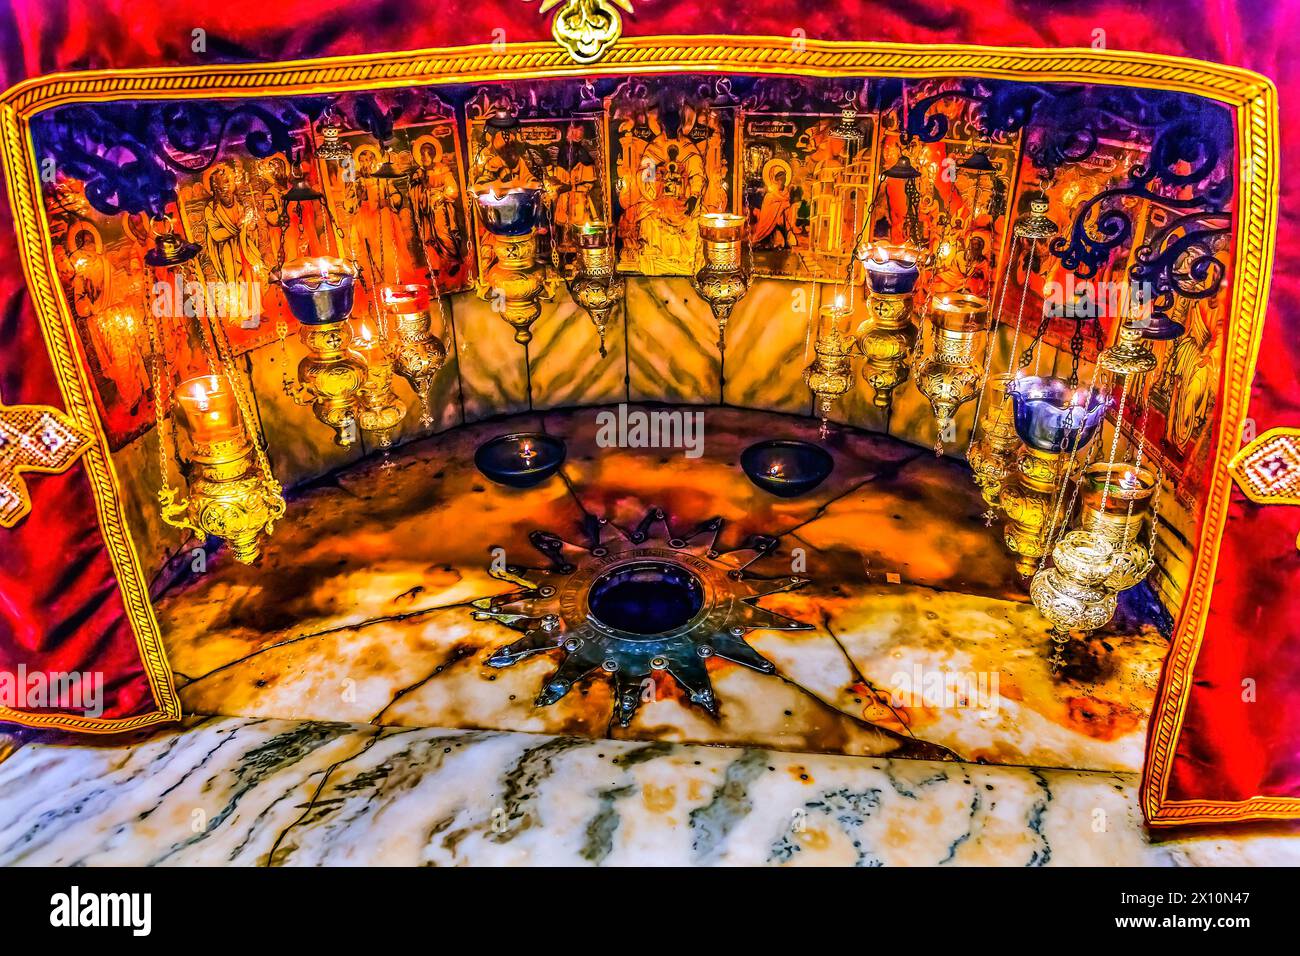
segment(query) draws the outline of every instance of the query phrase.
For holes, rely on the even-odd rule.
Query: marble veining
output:
[[[1154,845],[1142,830],[1133,774],[995,767],[961,763],[782,753],[753,748],[707,747],[484,731],[403,728],[245,718],[208,718],[111,745],[25,743],[0,762],[0,865],[773,865],[931,866],[1192,865],[1235,862],[1300,864],[1300,841],[1268,836],[1200,837]]]
[[[859,755],[941,757],[1006,764],[1132,771],[1141,767],[1144,733],[1167,640],[1151,617],[1126,613],[1080,648],[1065,681],[1053,678],[1044,661],[1048,627],[1030,604],[997,535],[978,518],[983,506],[964,466],[885,436],[846,430],[832,443],[837,469],[805,499],[777,499],[754,488],[736,465],[741,449],[756,436],[814,437],[816,425],[805,418],[704,407],[704,455],[687,459],[679,449],[600,448],[594,409],[539,413],[464,428],[400,450],[389,473],[370,460],[299,491],[255,569],[216,555],[203,573],[184,576],[156,602],[160,623],[187,712],[396,725],[492,729]],[[716,514],[725,520],[725,548],[759,532],[776,535],[781,546],[754,569],[767,577],[798,573],[813,582],[802,590],[765,597],[761,606],[814,626],[806,631],[754,631],[750,643],[779,667],[775,678],[715,660],[709,674],[722,705],[720,720],[685,705],[672,682],[660,680],[627,729],[613,725],[609,684],[587,680],[552,707],[532,705],[555,660],[546,654],[500,670],[486,666],[490,653],[519,636],[498,623],[473,621],[467,601],[511,589],[486,573],[494,554],[523,565],[543,563],[527,541],[538,528],[572,536],[587,513],[632,528],[656,504],[687,529]],[[564,437],[570,452],[560,478],[522,492],[485,481],[471,463],[473,447],[488,436],[522,428]],[[902,684],[945,681],[937,699],[919,693],[899,699]],[[970,698],[971,680],[986,681],[989,701]]]

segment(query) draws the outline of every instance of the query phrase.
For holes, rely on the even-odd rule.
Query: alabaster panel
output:
[[[717,344],[717,328],[708,306],[699,299],[687,278],[628,277],[625,307],[627,311],[630,400],[712,404],[719,402],[721,365]]]
[[[544,306],[542,317],[533,326],[534,337],[529,348],[532,404],[537,409],[601,404],[623,400],[626,396],[626,341],[622,309],[615,309],[608,321],[605,340],[606,354],[601,357],[599,333],[587,312],[574,303],[567,290],[562,287],[554,302]]]
[[[527,410],[529,406],[526,355],[524,347],[514,341],[514,330],[490,304],[472,295],[459,295],[453,299],[452,312],[455,329],[465,421],[472,421]]]
[[[738,406],[807,415],[811,405],[811,398],[802,376],[811,349],[810,316],[816,315],[814,297],[808,284],[759,279],[753,282],[745,298],[736,305],[728,326],[724,395],[725,403]]]

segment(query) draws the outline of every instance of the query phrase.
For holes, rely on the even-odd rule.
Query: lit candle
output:
[[[815,444],[785,439],[774,439],[748,446],[741,455],[741,467],[751,482],[764,491],[782,498],[796,497],[814,490],[829,474],[833,467],[833,460],[830,454]]]
[[[745,220],[743,216],[727,213],[706,213],[700,217],[700,234],[706,241],[719,242],[739,242],[742,237]]]
[[[364,321],[355,321],[356,325],[356,336],[351,344],[354,349],[363,355],[369,365],[374,363],[370,356],[371,352],[382,351],[382,342],[372,331],[369,325]]]
[[[352,309],[353,289],[356,274],[351,265],[341,259],[330,257],[321,257],[314,259],[296,259],[286,264],[281,271],[280,283],[292,312],[304,325],[320,325],[345,320]]]
[[[415,283],[407,284],[383,284],[378,287],[380,300],[385,310],[392,314],[413,314],[424,310],[428,306],[429,296],[427,285]]]
[[[589,221],[581,226],[578,231],[577,241],[580,252],[582,267],[588,274],[599,272],[612,272],[615,267],[612,239],[612,231],[605,221]]]
[[[885,295],[906,295],[912,292],[919,276],[919,269],[914,256],[902,249],[879,245],[872,246],[863,259],[868,281],[872,292]]]
[[[242,424],[235,397],[223,376],[205,375],[183,381],[176,389],[176,416],[178,423],[195,444],[235,439],[242,436]]]
[[[480,445],[475,452],[474,461],[479,471],[494,482],[516,488],[532,487],[552,476],[561,466],[567,454],[563,440],[540,433],[518,433],[494,438]]]

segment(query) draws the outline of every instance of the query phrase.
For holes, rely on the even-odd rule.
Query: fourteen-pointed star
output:
[[[770,675],[776,667],[746,643],[745,634],[754,629],[805,630],[812,627],[756,605],[761,597],[798,588],[808,582],[798,577],[760,578],[748,570],[754,562],[775,550],[776,538],[758,536],[741,549],[718,551],[723,521],[715,516],[684,537],[675,537],[661,508],[652,508],[633,531],[622,530],[603,518],[588,516],[581,529],[584,544],[574,544],[548,532],[533,531],[529,541],[547,559],[548,567],[495,566],[489,573],[518,587],[512,592],[473,601],[475,619],[494,620],[524,634],[521,638],[495,652],[487,663],[503,668],[535,654],[554,652],[560,665],[542,686],[536,704],[551,705],[567,694],[575,683],[594,673],[603,673],[615,684],[615,717],[627,727],[641,701],[653,698],[656,677],[671,675],[692,702],[717,717],[718,711],[706,661],[715,656]]]

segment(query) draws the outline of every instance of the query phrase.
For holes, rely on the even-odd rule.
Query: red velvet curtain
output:
[[[853,0],[801,5],[770,1],[724,5],[684,0],[634,0],[635,15],[623,17],[626,35],[739,33],[896,42],[1116,48],[1195,57],[1255,70],[1272,78],[1280,89],[1283,158],[1281,218],[1269,313],[1248,412],[1257,433],[1278,425],[1300,425],[1300,346],[1295,314],[1300,275],[1292,257],[1300,253],[1295,126],[1300,102],[1299,59],[1289,49],[1300,28],[1300,8],[1291,0],[1276,2],[1076,2],[1064,6],[1024,0],[966,0],[953,4]],[[20,0],[0,13],[0,41],[5,85],[52,71],[301,58],[483,42],[536,40],[549,39],[549,19],[527,0],[366,0],[362,2],[233,0],[179,4],[92,0]],[[1253,505],[1235,487],[1210,609],[1166,794],[1155,794],[1156,818],[1178,817],[1178,804],[1239,803],[1257,795],[1300,799],[1300,613],[1292,596],[1300,590],[1300,509]],[[28,476],[34,512],[17,530],[0,531],[0,670],[24,660],[29,668],[99,669],[111,676],[106,717],[127,718],[156,710],[107,560],[83,466],[59,476]],[[0,214],[0,396],[7,403],[62,404],[19,269],[7,206]],[[206,30],[206,52],[191,49],[195,29]],[[1242,700],[1245,680],[1255,682],[1254,700]]]

